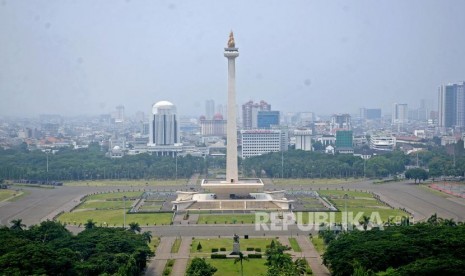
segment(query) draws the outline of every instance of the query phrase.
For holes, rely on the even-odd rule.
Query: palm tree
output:
[[[151,231],[145,231],[147,232],[143,232],[142,235],[144,240],[148,243],[150,243],[152,238],[152,234]]]
[[[237,264],[235,263],[240,262],[241,268],[241,275],[243,276],[243,260],[249,261],[249,259],[246,255],[245,257],[242,252],[239,252],[238,255],[238,259],[237,257],[234,261],[234,264]]]
[[[16,219],[9,222],[13,225],[9,228],[12,230],[23,230],[24,227],[26,227],[26,225],[22,223],[22,219]]]
[[[307,268],[307,263],[305,259],[303,258],[299,258],[295,260],[294,265],[299,275],[305,275]]]
[[[368,226],[370,222],[370,217],[363,215],[365,216],[363,216],[361,221],[359,221],[360,225],[363,225],[363,228],[366,232]]]
[[[88,219],[86,223],[85,224],[84,223],[85,229],[92,229],[96,227],[96,223],[91,219]]]
[[[141,228],[137,222],[131,222],[129,225],[129,230],[135,232],[133,233],[137,232],[139,233],[141,232]]]

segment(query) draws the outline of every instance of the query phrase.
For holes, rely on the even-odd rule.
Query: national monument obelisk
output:
[[[238,183],[238,169],[237,146],[237,139],[236,116],[236,102],[235,79],[235,60],[239,55],[238,48],[235,47],[235,44],[233,32],[231,31],[228,42],[227,47],[224,52],[224,56],[228,59],[228,99],[227,106],[228,110],[227,123],[227,144],[226,181],[230,183]]]

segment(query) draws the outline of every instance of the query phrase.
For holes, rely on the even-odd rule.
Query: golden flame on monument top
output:
[[[229,37],[228,44],[228,48],[235,48],[235,42],[234,38],[233,31],[231,31]]]

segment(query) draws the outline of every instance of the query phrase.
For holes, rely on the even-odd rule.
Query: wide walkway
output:
[[[308,236],[300,235],[295,237],[302,251],[302,256],[306,259],[312,270],[314,275],[319,276],[323,276],[330,275],[329,271],[326,266],[323,265],[322,259],[321,257],[311,242]]]
[[[184,276],[185,274],[189,258],[190,248],[192,237],[182,237],[180,247],[177,253],[171,253],[171,249],[175,241],[176,237],[162,237],[159,245],[156,251],[155,256],[150,262],[147,268],[145,275],[149,276],[158,276],[163,275],[163,271],[168,260],[171,259],[175,260],[174,266],[172,268],[171,276]]]

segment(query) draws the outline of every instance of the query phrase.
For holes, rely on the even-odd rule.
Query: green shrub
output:
[[[257,252],[261,252],[261,248],[255,248],[256,253]]]
[[[167,265],[168,267],[172,267],[174,264],[174,260],[171,259],[167,261]]]
[[[252,247],[248,247],[247,246],[246,251],[254,251],[254,248]]]
[[[166,276],[170,275],[172,270],[170,269],[172,268],[165,268],[163,272],[163,275]]]
[[[211,251],[213,253],[220,251],[217,249],[219,248],[212,248]]]
[[[211,259],[225,259],[227,258],[226,254],[211,254]]]
[[[262,258],[262,254],[248,254],[248,258],[251,259],[260,259]]]
[[[221,246],[220,251],[226,251],[226,248],[222,247]]]

